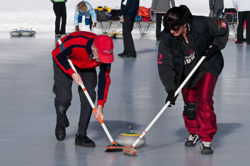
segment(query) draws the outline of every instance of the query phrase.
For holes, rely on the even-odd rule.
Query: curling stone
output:
[[[31,36],[32,34],[32,32],[26,29],[22,31],[21,32],[21,36]]]
[[[130,125],[131,132],[129,133],[122,133],[116,137],[116,143],[124,146],[132,146],[136,140],[137,140],[140,135],[141,134],[136,133],[133,133],[132,128]],[[144,136],[137,144],[134,148],[139,148],[144,146],[146,142],[146,140]]]
[[[31,30],[31,34],[33,37],[36,33],[37,32],[31,29],[30,32]]]
[[[10,32],[10,35],[13,37],[17,37],[21,35],[21,32],[15,29],[12,29],[14,30]]]

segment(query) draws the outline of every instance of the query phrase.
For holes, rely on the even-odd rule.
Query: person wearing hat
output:
[[[88,23],[91,31],[92,29],[92,24],[94,29],[95,28],[97,23],[97,19],[96,14],[93,8],[89,2],[85,1],[82,1],[80,2],[76,5],[75,12],[74,20],[75,30],[78,31],[80,30],[79,25],[80,21],[79,23],[79,17],[81,20],[82,16],[85,16],[85,22],[86,26]],[[92,18],[94,20],[92,22]],[[93,26],[93,22],[94,21],[94,24]]]
[[[184,109],[183,113],[184,123],[190,135],[185,142],[185,147],[190,147],[195,146],[199,139],[201,142],[201,154],[213,154],[211,143],[217,130],[216,116],[214,110],[213,103],[214,105],[213,97],[215,86],[219,76],[224,66],[224,61],[221,51],[227,44],[229,32],[227,22],[221,18],[215,17],[193,16],[190,11],[184,4],[180,6],[171,8],[166,14],[164,18],[164,29],[161,35],[162,38],[159,44],[158,55],[158,67],[159,75],[167,93],[168,93],[166,101],[170,101],[173,106],[176,99],[175,92],[184,80],[196,65],[202,56],[206,57],[205,59],[185,85],[182,90],[182,95],[184,103]]]
[[[108,91],[111,81],[109,76],[111,68],[111,63],[114,61],[113,52],[114,45],[112,40],[109,36],[103,35],[97,35],[91,32],[80,31],[74,32],[66,36],[56,43],[56,48],[52,51],[54,74],[54,82],[53,91],[56,96],[54,102],[56,111],[57,119],[55,134],[58,141],[63,141],[66,136],[66,132],[65,128],[69,126],[69,122],[66,113],[71,104],[72,96],[72,81],[79,85],[84,84],[93,102],[95,102],[96,96],[95,88],[97,84],[97,78],[96,67],[100,67],[98,78],[98,96],[97,107],[95,118],[101,117],[102,121],[104,117],[103,110],[104,105],[107,99]],[[78,88],[81,104],[80,115],[78,126],[78,131],[75,137],[75,144],[78,145],[88,147],[95,147],[95,143],[87,137],[87,130],[92,111],[92,108],[80,86]],[[69,57],[76,68],[77,73],[72,69],[67,59]]]

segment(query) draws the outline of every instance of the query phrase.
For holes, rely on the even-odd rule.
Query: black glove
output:
[[[151,16],[154,17],[154,11],[151,11]]]
[[[175,91],[170,91],[169,90],[168,95],[166,99],[166,103],[165,101],[166,104],[169,100],[170,102],[170,104],[175,105],[175,102],[179,94],[178,93],[175,97],[174,94],[175,96]]]
[[[218,51],[219,51],[218,47],[215,45],[211,45],[203,55],[203,56],[207,56],[206,57],[204,61],[204,62],[208,60]]]

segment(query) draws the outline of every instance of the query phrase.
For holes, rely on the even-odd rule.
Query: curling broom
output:
[[[156,116],[147,127],[138,138],[131,147],[124,147],[123,150],[123,154],[131,156],[135,156],[137,155],[137,151],[134,148],[141,139],[148,131],[165,110],[170,104],[170,101],[168,101]],[[175,94],[176,97],[178,94],[193,74],[203,61],[206,57],[207,56],[202,56],[201,58],[196,65],[189,74],[183,82],[176,91]]]

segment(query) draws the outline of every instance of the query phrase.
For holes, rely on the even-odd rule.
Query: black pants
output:
[[[156,38],[159,39],[161,38],[161,26],[163,18],[165,15],[165,13],[156,13]]]
[[[135,21],[135,17],[129,17],[125,16],[124,18],[124,22],[122,27],[123,31],[123,39],[124,49],[124,53],[133,54],[131,55],[136,55],[136,53],[133,40],[132,33],[131,33],[133,29],[133,26]]]
[[[214,12],[214,17],[220,17],[222,13],[223,9],[215,9]]]
[[[243,40],[243,31],[244,21],[246,18],[246,40],[249,44],[250,42],[250,11],[245,11],[247,12],[238,12],[238,20],[239,18],[238,22],[239,22],[237,30],[237,41],[242,42]]]
[[[69,125],[69,121],[67,117],[66,113],[68,109],[71,104],[72,96],[72,83],[73,81],[70,75],[64,73],[54,60],[53,59],[54,77],[54,82],[53,91],[56,96],[54,102],[56,111],[57,119],[57,123],[64,127],[68,127]],[[86,129],[87,130],[90,119],[91,118],[92,108],[87,99],[83,91],[79,85],[78,90],[78,91],[80,98],[81,105],[79,122],[78,125],[78,133],[83,135],[83,136],[87,135]],[[80,75],[87,90],[93,102],[95,102],[96,96],[95,88],[97,84],[97,77],[96,70],[94,69],[80,69],[76,67],[77,71]]]
[[[53,8],[56,18],[55,23],[55,34],[65,34],[66,30],[66,20],[67,16],[66,11],[66,7],[65,2],[57,2],[59,3],[54,3]],[[61,27],[60,29],[60,21],[62,18]]]

